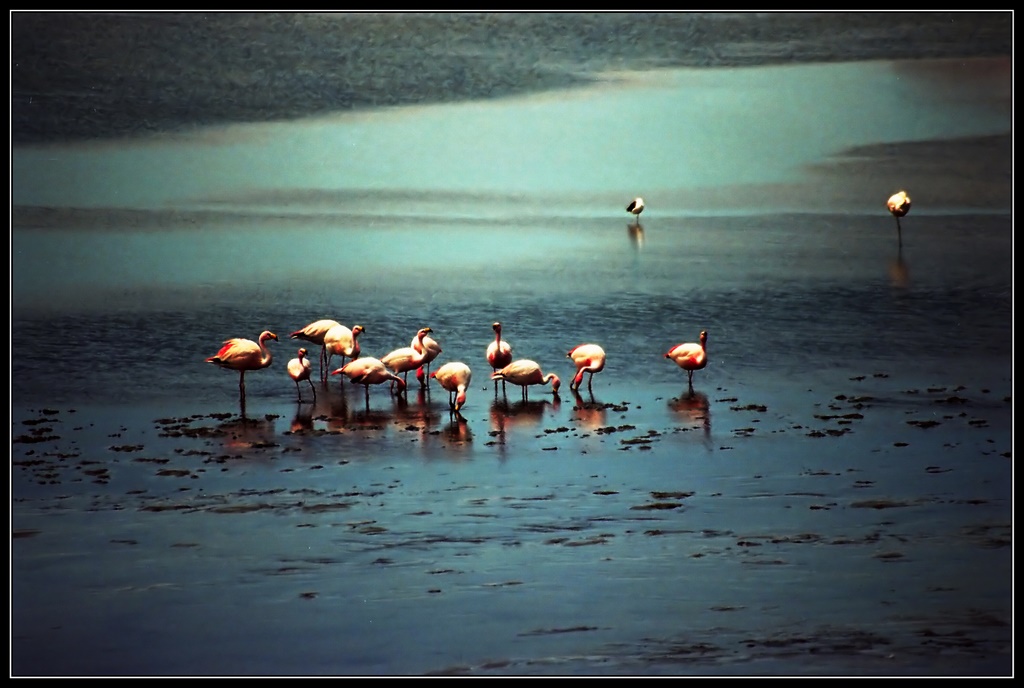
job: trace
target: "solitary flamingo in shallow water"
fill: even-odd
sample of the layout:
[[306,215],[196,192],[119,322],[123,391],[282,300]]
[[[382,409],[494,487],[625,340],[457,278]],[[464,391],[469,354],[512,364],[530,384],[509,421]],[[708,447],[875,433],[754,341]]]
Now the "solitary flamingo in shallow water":
[[639,216],[645,208],[644,200],[640,197],[637,197],[626,206],[626,210],[634,215],[638,224],[639,221]]
[[592,382],[593,374],[602,371],[605,365],[606,355],[602,347],[596,344],[581,344],[569,351],[567,357],[573,359],[577,370],[573,380],[570,384],[570,390],[579,390],[584,374],[589,372],[588,389],[592,392]]
[[557,395],[560,385],[560,378],[554,373],[544,374],[539,364],[532,360],[526,359],[518,359],[492,374],[492,379],[500,379],[521,386],[523,400],[528,400],[528,386],[533,385],[545,385],[550,381],[552,388],[552,393]]
[[301,388],[299,382],[303,380],[309,382],[313,393],[314,403],[316,399],[316,390],[310,378],[312,370],[311,363],[307,357],[307,349],[299,348],[297,357],[290,360],[287,365],[287,372],[296,385],[298,396],[298,401],[302,402]]
[[887,207],[890,213],[895,217],[897,224],[899,240],[900,246],[902,243],[900,218],[906,215],[909,211],[911,207],[911,200],[905,191],[901,190],[889,198],[887,202]]
[[277,335],[269,331],[263,331],[258,338],[258,343],[248,339],[240,338],[234,338],[226,340],[218,352],[205,360],[222,368],[239,371],[239,382],[240,398],[244,410],[245,390],[244,375],[246,371],[266,368],[270,366],[272,361],[272,354],[266,347],[266,341],[270,339],[278,340]]
[[671,348],[663,357],[673,360],[679,367],[688,372],[690,390],[692,390],[692,376],[694,371],[705,368],[707,364],[707,354],[706,350],[707,332],[702,330],[699,336],[699,343],[681,343]]
[[[502,326],[500,322],[494,322],[491,327],[495,333],[495,340],[490,342],[486,350],[486,359],[488,363],[492,368],[493,373],[512,362],[512,351],[511,346],[508,342],[501,339]],[[495,379],[495,394],[497,394],[497,379]],[[505,391],[505,383],[502,379],[502,390]]]
[[343,366],[346,358],[354,360],[360,356],[361,348],[357,338],[366,330],[360,325],[355,325],[350,329],[343,325],[337,324],[329,329],[324,335],[324,347],[327,353],[326,363],[329,369],[331,359],[336,355],[341,356]]
[[343,375],[347,377],[354,383],[364,385],[367,408],[369,404],[369,385],[374,384],[381,384],[387,382],[398,385],[400,392],[405,390],[405,383],[402,378],[389,371],[381,360],[373,357],[361,357],[349,362],[343,366],[331,372],[331,375]]
[[466,403],[467,390],[471,380],[471,369],[464,362],[450,362],[443,365],[430,375],[449,393],[449,404],[452,411],[458,412]]
[[301,339],[321,346],[320,357],[320,375],[321,381],[325,380],[327,375],[326,371],[327,363],[326,351],[324,344],[324,336],[330,328],[340,324],[336,320],[322,319],[313,322],[301,329],[291,333],[290,338],[295,339]]

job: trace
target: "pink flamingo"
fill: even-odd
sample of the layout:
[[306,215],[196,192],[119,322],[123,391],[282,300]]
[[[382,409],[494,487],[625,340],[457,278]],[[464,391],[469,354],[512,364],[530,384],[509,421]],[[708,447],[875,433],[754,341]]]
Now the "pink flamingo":
[[585,373],[590,373],[588,380],[588,390],[592,391],[592,379],[594,374],[603,370],[605,365],[606,355],[602,347],[595,344],[581,344],[569,351],[566,356],[573,360],[577,370],[573,380],[570,385],[571,390],[578,390],[581,384]]
[[324,344],[324,336],[330,328],[339,325],[338,321],[327,319],[322,319],[313,322],[301,329],[291,333],[290,338],[295,339],[301,339],[321,346],[320,357],[320,369],[319,374],[322,381],[326,379],[326,371],[327,363],[326,352]]
[[278,340],[277,335],[269,331],[264,331],[259,335],[258,343],[248,339],[240,338],[232,338],[225,341],[218,352],[205,360],[222,368],[239,371],[239,383],[240,397],[244,408],[245,390],[244,375],[246,371],[263,369],[269,367],[272,361],[272,354],[266,347],[266,341],[270,339]]
[[[493,373],[511,363],[513,359],[511,346],[508,342],[501,339],[502,327],[500,322],[494,322],[491,327],[495,333],[495,340],[489,344],[486,350],[486,359],[488,363],[492,368]],[[505,381],[502,379],[502,391],[505,392]],[[495,394],[497,394],[497,379],[495,379]]]
[[369,404],[369,385],[374,384],[381,384],[389,381],[393,384],[398,384],[400,392],[405,390],[405,384],[404,380],[388,370],[381,360],[373,357],[362,357],[351,361],[339,368],[331,372],[331,375],[343,375],[347,377],[354,383],[364,385],[367,408]]
[[430,364],[442,351],[440,344],[430,336],[419,337],[418,331],[411,342],[410,346],[415,349],[426,354],[424,364],[417,368],[415,377],[419,380],[421,387],[427,387],[427,377],[430,373]]
[[902,245],[900,218],[906,215],[909,211],[911,207],[911,200],[905,191],[901,190],[890,197],[887,201],[887,207],[889,211],[896,219],[900,246]]
[[449,393],[449,401],[450,409],[457,412],[465,405],[466,401],[467,390],[470,383],[472,374],[469,366],[462,362],[450,362],[443,365],[430,375]]
[[408,372],[416,369],[425,364],[427,354],[422,343],[425,337],[433,331],[430,327],[424,327],[417,331],[416,339],[420,344],[419,350],[412,346],[395,349],[384,356],[380,359],[388,369],[394,373],[403,375],[403,381],[407,383]]
[[706,349],[707,337],[707,331],[701,331],[699,338],[699,343],[681,343],[671,348],[663,357],[673,360],[679,367],[688,372],[689,387],[692,391],[692,376],[694,371],[704,369],[708,362]]
[[307,348],[299,348],[297,357],[290,360],[287,365],[287,371],[290,377],[295,382],[298,394],[298,402],[302,402],[301,388],[299,382],[304,380],[310,383],[313,394],[313,400],[316,401],[316,390],[310,378],[312,370],[311,363],[307,357]]
[[557,395],[560,385],[560,378],[554,373],[543,374],[539,364],[532,360],[526,359],[519,359],[509,364],[492,374],[492,379],[501,379],[521,386],[523,400],[528,400],[528,386],[533,385],[545,385],[551,381],[553,395]]
[[330,328],[324,335],[324,347],[327,353],[326,363],[329,369],[331,360],[336,355],[341,356],[343,366],[346,358],[353,360],[359,358],[361,350],[358,340],[359,335],[365,331],[362,325],[356,325],[351,328],[338,324]]

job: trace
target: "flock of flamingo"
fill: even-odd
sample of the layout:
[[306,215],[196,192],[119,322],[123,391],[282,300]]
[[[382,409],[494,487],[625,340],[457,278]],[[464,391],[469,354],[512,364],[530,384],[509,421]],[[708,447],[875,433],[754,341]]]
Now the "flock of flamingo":
[[[395,349],[381,358],[362,356],[358,338],[365,330],[360,324],[350,328],[332,319],[321,319],[291,333],[289,337],[320,345],[320,379],[323,384],[328,380],[327,371],[334,356],[340,356],[343,364],[329,374],[345,376],[354,383],[363,385],[368,406],[370,385],[389,383],[392,394],[405,392],[408,385],[408,373],[414,370],[421,386],[426,387],[430,378],[449,393],[449,408],[457,414],[465,405],[472,372],[470,366],[461,361],[447,362],[431,373],[430,364],[443,351],[439,343],[430,336],[434,332],[429,326],[418,329],[409,346]],[[501,322],[495,322],[491,325],[496,337],[486,347],[485,358],[491,369],[496,393],[499,380],[504,394],[506,382],[521,386],[522,399],[528,399],[528,387],[551,385],[551,392],[557,396],[561,382],[555,373],[543,373],[540,365],[532,359],[514,359],[511,344],[503,339]],[[269,368],[274,358],[266,343],[279,337],[272,331],[262,331],[257,341],[241,338],[227,339],[216,354],[205,360],[222,368],[238,371],[240,398],[243,410],[245,405],[245,372]],[[592,391],[593,375],[602,371],[606,362],[605,350],[599,344],[585,343],[572,348],[566,356],[574,361],[576,371],[569,388],[577,392],[587,375],[588,390]],[[688,373],[689,390],[693,391],[693,373],[707,366],[707,331],[700,331],[698,342],[686,342],[673,346],[663,355]],[[308,382],[315,402],[316,388],[311,379],[312,365],[304,346],[287,365],[288,376],[295,382],[299,403],[303,402],[300,382]],[[887,208],[896,219],[901,244],[900,220],[911,208],[911,199],[904,190],[887,199]],[[625,209],[638,219],[645,206],[643,199],[637,196]]]

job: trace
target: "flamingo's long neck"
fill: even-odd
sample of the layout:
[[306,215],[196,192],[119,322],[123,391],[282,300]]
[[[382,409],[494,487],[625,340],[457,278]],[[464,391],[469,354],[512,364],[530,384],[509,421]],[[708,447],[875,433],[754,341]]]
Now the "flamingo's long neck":
[[261,355],[260,364],[262,368],[266,368],[271,364],[273,356],[271,351],[266,347],[266,340],[271,337],[266,336],[260,336],[259,343],[261,351]]

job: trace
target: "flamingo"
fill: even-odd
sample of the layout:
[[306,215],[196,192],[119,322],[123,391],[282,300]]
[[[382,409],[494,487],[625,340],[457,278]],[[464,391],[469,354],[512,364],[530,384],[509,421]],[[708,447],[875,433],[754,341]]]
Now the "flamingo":
[[428,355],[422,343],[425,337],[433,331],[430,327],[424,327],[417,332],[416,339],[420,344],[420,350],[412,346],[395,349],[384,356],[380,359],[388,369],[397,374],[403,374],[403,381],[407,383],[408,372],[423,366]]
[[404,380],[388,370],[384,363],[379,359],[372,357],[362,357],[350,361],[342,367],[332,371],[331,375],[343,375],[347,377],[354,383],[361,384],[365,386],[366,403],[369,407],[369,385],[374,384],[380,384],[387,382],[397,383],[401,392],[406,388]]
[[573,380],[570,385],[571,390],[579,390],[584,374],[589,372],[588,389],[592,392],[592,382],[593,374],[602,371],[605,365],[606,355],[602,347],[596,344],[581,344],[569,351],[566,356],[573,360],[577,370]]
[[707,337],[707,331],[701,331],[699,337],[699,343],[681,343],[671,348],[663,357],[673,360],[679,367],[688,372],[689,387],[692,392],[692,376],[694,371],[704,369],[708,362],[706,349]]
[[[511,346],[508,342],[501,339],[502,326],[500,322],[493,322],[492,327],[495,333],[495,340],[489,344],[486,350],[486,360],[491,367],[493,372],[495,372],[511,363],[513,359]],[[502,378],[502,390],[505,391],[505,382]],[[495,394],[497,394],[497,379],[495,379]]]
[[464,362],[448,362],[429,375],[449,392],[449,401],[450,409],[457,412],[465,405],[467,390],[471,380],[471,369]]
[[410,346],[418,351],[426,353],[424,364],[417,368],[416,377],[419,380],[421,387],[427,387],[427,381],[426,377],[430,372],[430,364],[442,351],[440,344],[430,336],[425,336],[421,339],[417,331],[417,335],[412,340]]
[[645,207],[644,201],[642,197],[636,197],[626,206],[626,210],[634,215],[638,224],[640,215]]
[[359,335],[366,330],[360,325],[355,325],[350,329],[342,324],[337,324],[329,329],[324,335],[324,348],[327,353],[326,364],[330,368],[330,362],[334,355],[341,355],[343,366],[346,358],[353,360],[359,358],[361,350],[358,340]]
[[313,393],[314,403],[316,399],[316,390],[310,378],[312,370],[311,363],[307,357],[307,348],[298,348],[297,357],[290,360],[287,365],[287,371],[290,377],[295,382],[298,394],[298,402],[302,402],[301,388],[299,382],[303,380],[309,382]]
[[533,385],[545,385],[551,381],[552,393],[557,395],[560,385],[560,378],[554,373],[543,374],[539,364],[532,360],[526,359],[518,359],[492,374],[492,379],[506,380],[522,387],[522,397],[524,401],[528,399],[528,386]]
[[902,245],[901,229],[900,218],[906,215],[909,211],[911,207],[911,200],[905,191],[901,190],[889,198],[887,202],[887,207],[889,211],[896,219],[900,246]]
[[218,352],[205,360],[222,368],[239,371],[239,383],[240,397],[244,408],[245,392],[244,373],[249,370],[257,370],[269,367],[272,361],[272,353],[266,348],[266,341],[270,339],[278,340],[278,336],[270,331],[264,331],[259,335],[258,343],[248,339],[240,338],[232,338],[225,341]]
[[338,321],[327,319],[322,319],[313,322],[301,329],[291,333],[290,338],[295,339],[301,339],[321,346],[320,359],[320,369],[319,374],[322,381],[326,379],[326,374],[325,370],[327,366],[326,350],[324,344],[324,337],[327,331],[332,327],[339,325]]

